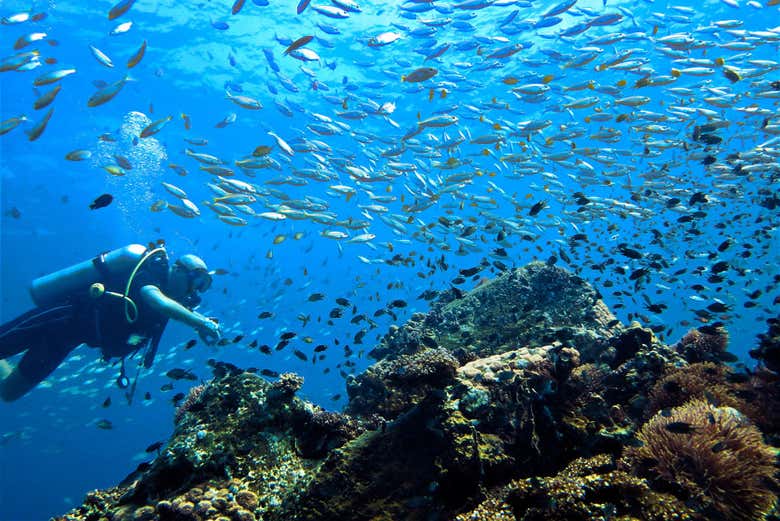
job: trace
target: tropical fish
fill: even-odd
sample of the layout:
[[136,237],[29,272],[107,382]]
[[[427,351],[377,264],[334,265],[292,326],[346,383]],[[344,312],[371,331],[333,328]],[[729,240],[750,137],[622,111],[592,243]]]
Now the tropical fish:
[[112,60],[99,49],[92,45],[88,45],[93,55],[98,62],[107,67],[112,68],[114,67]]
[[171,115],[166,117],[158,120],[151,123],[144,128],[141,132],[139,136],[141,138],[145,138],[153,135],[157,133],[169,122],[174,118]]
[[144,40],[138,50],[128,59],[127,66],[128,69],[136,66],[142,59],[144,57],[147,46],[146,40]]
[[286,55],[293,51],[298,49],[309,43],[314,37],[309,35],[307,36],[303,36],[297,39],[288,46],[283,53]]
[[121,0],[111,8],[108,14],[108,19],[113,20],[121,16],[125,13],[131,8],[135,1],[136,0]]
[[422,82],[433,77],[438,73],[438,69],[427,67],[422,67],[417,69],[416,69],[407,75],[402,76],[402,81],[413,83]]
[[1,122],[0,123],[0,135],[4,135],[14,129],[23,122],[30,121],[24,116],[20,116],[16,117],[12,117]]
[[121,90],[129,79],[129,75],[118,81],[96,91],[89,99],[87,103],[88,107],[95,107],[106,103],[115,97]]
[[65,77],[75,73],[77,69],[60,69],[62,70],[57,70],[46,73],[36,78],[33,83],[36,86],[42,86],[50,84],[58,81]]
[[35,141],[41,136],[45,129],[53,113],[53,108],[50,108],[48,112],[31,128],[27,132],[29,142],[30,141]]

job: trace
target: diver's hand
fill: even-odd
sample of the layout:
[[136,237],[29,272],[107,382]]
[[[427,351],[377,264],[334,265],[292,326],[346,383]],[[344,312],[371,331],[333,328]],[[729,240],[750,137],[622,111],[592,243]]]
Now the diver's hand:
[[221,333],[219,324],[211,319],[204,317],[203,321],[200,324],[197,329],[199,336],[207,345],[215,345],[221,338]]

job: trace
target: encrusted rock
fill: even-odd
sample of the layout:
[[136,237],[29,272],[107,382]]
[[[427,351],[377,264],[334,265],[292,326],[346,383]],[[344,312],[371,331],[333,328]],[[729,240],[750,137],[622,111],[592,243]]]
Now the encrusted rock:
[[441,347],[450,351],[460,358],[468,353],[480,357],[515,349],[522,346],[540,346],[559,341],[577,348],[584,361],[595,360],[604,347],[604,342],[618,330],[619,323],[600,299],[599,293],[581,278],[563,269],[536,261],[522,268],[505,271],[494,279],[479,286],[461,298],[435,305],[433,310],[422,318],[411,320],[399,329],[389,333],[370,354],[377,359],[390,358],[415,352],[426,347]]
[[442,389],[452,382],[459,363],[449,352],[443,349],[425,349],[418,352],[378,362],[356,377],[347,381],[347,390],[350,398],[347,413],[365,416],[377,414],[389,419],[394,418],[418,403],[434,390]]

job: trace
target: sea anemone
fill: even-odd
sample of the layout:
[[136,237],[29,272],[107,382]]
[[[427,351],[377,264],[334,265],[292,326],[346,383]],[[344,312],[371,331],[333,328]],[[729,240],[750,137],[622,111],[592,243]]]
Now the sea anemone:
[[689,330],[680,340],[675,346],[676,351],[683,355],[689,363],[704,362],[715,362],[723,360],[728,346],[729,337],[727,330],[719,325],[711,325]]
[[731,407],[715,407],[706,401],[696,399],[676,408],[659,412],[642,427],[637,435],[639,446],[627,449],[624,461],[640,475],[649,478],[655,488],[671,492],[685,502],[708,514],[708,518],[735,521],[762,520],[776,501],[775,450],[764,442],[760,431],[749,422],[746,417]]
[[727,383],[728,370],[726,366],[705,362],[671,369],[655,383],[649,394],[649,401],[645,412],[648,418],[661,409],[680,406],[692,399],[709,399],[720,405],[724,405],[741,409],[739,400],[732,394],[733,390]]

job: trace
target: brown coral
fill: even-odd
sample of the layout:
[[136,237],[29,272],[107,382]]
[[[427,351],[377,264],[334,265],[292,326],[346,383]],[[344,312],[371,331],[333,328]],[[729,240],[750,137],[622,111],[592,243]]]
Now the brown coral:
[[642,446],[629,448],[624,460],[642,475],[650,478],[655,486],[669,490],[682,500],[713,518],[737,521],[762,520],[775,501],[775,451],[763,442],[761,433],[742,414],[730,407],[715,407],[704,400],[692,400],[684,405],[656,415],[642,427],[637,436]]

